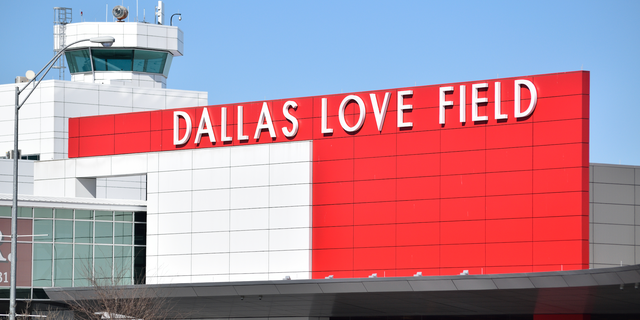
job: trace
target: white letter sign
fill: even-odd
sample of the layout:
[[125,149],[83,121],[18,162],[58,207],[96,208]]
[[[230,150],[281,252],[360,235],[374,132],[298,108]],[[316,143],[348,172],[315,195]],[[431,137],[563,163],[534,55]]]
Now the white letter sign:
[[404,122],[403,115],[404,110],[410,110],[412,109],[412,105],[404,105],[404,101],[403,101],[405,96],[408,96],[413,94],[413,90],[407,90],[403,91],[399,91],[398,93],[397,102],[397,127],[400,128],[409,128],[413,126],[413,122]]
[[284,104],[283,109],[283,114],[287,120],[291,122],[292,124],[292,128],[290,132],[286,127],[282,127],[282,131],[286,137],[291,138],[295,136],[297,134],[298,130],[298,125],[299,127],[298,121],[294,116],[290,114],[288,109],[291,108],[296,111],[298,106],[296,102],[292,101],[288,101]]
[[[186,112],[182,111],[174,111],[173,115],[174,121],[174,134],[173,145],[180,145],[185,144],[189,140],[192,128],[191,127],[192,125],[190,117]],[[179,138],[179,119],[180,117],[184,118],[186,123],[186,130],[185,135],[181,138]]]
[[327,127],[327,98],[322,98],[322,104],[321,109],[322,113],[321,118],[321,133],[325,134],[329,134],[333,133],[333,129]]
[[259,139],[261,131],[268,128],[271,139],[272,138],[276,138],[276,133],[272,121],[267,103],[263,102],[261,111],[256,129],[254,136],[254,139],[257,140]]
[[[365,120],[366,112],[364,103],[362,99],[356,95],[349,95],[342,100],[339,111],[339,120],[342,127],[346,132],[355,132],[361,128]],[[353,100],[358,104],[359,110],[360,115],[357,123],[352,127],[348,126],[345,120],[344,115],[345,110],[347,103]]]
[[[204,133],[208,134],[210,141],[210,142],[215,143],[216,139],[213,130],[209,114],[207,109],[206,106],[203,110],[203,111],[197,131],[195,140],[195,144],[199,144],[202,136]],[[206,129],[205,127],[206,124]]]
[[481,103],[487,103],[489,99],[485,98],[479,98],[478,95],[479,89],[484,88],[488,88],[488,83],[482,83],[478,84],[473,84],[472,87],[472,121],[486,121],[488,120],[488,116],[479,116],[478,113],[478,105]]
[[445,96],[446,92],[453,92],[454,88],[451,86],[447,86],[449,87],[440,87],[439,90],[439,124],[445,124],[445,108],[449,106],[453,106],[453,101],[447,101],[445,100]]
[[383,104],[381,108],[378,106],[376,94],[371,92],[370,97],[374,114],[379,132],[382,132],[384,122],[386,115],[390,98],[390,92],[385,93]]
[[243,106],[237,106],[237,137],[238,141],[244,141],[248,140],[248,136],[243,134]]
[[496,120],[500,120],[507,119],[509,115],[505,114],[501,114],[501,83],[496,81],[495,86],[495,118]]
[[[537,103],[537,92],[535,87],[531,81],[521,79],[519,80],[515,80],[514,85],[515,83],[515,100],[514,98],[515,116],[516,118],[520,118],[528,116],[534,111]],[[521,112],[521,86],[525,86],[529,89],[531,96],[531,100],[527,109],[523,112]]]

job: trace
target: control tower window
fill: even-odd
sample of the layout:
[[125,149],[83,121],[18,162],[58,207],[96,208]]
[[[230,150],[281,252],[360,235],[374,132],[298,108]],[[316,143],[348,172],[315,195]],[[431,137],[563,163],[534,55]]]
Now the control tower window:
[[89,50],[76,50],[74,51],[69,51],[65,54],[69,65],[70,73],[91,72],[91,66],[90,55]]
[[112,49],[114,50],[92,50],[95,71],[132,71],[133,50]]
[[131,49],[116,49],[92,48],[70,51],[66,54],[71,74],[78,73],[96,71],[128,71],[149,73],[162,74],[167,77],[173,56],[167,52]]

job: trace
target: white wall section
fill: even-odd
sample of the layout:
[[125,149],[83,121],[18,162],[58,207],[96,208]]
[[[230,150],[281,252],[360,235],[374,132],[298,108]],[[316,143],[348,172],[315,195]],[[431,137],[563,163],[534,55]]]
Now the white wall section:
[[[77,179],[96,178],[98,182],[117,179],[112,176],[147,175],[147,283],[164,283],[259,280],[279,280],[289,275],[292,279],[309,279],[311,275],[311,243],[312,141],[240,146],[84,158],[39,162],[35,164],[34,192],[39,195],[60,196],[76,196],[85,190],[77,190]],[[59,168],[74,166],[75,170],[59,170]],[[53,170],[57,175],[46,175]]]

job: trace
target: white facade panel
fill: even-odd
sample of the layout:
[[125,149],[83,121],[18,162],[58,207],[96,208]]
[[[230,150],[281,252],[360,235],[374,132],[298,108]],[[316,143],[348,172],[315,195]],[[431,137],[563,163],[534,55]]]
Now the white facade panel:
[[165,234],[186,233],[191,233],[191,217],[190,213],[187,212],[183,213],[173,213],[163,214],[157,215],[158,219],[158,231],[161,235]]
[[241,146],[230,148],[230,152],[231,166],[243,166],[254,165],[269,164],[269,151],[270,145],[266,144],[261,145]]
[[274,186],[270,188],[269,201],[271,207],[298,206],[303,206],[311,203],[311,184],[300,184],[298,185],[294,185]]
[[159,171],[191,170],[192,166],[192,150],[182,150],[184,151],[162,152],[159,153]]
[[231,172],[230,177],[231,187],[234,188],[252,187],[265,186],[269,185],[269,165],[258,165],[256,166],[251,166],[231,167]]
[[297,206],[293,207],[289,207],[269,208],[269,225],[270,229],[293,228],[298,228],[311,226],[312,211],[311,206]]
[[233,209],[265,208],[269,207],[269,187],[249,187],[245,188],[240,188],[230,189],[230,208]]
[[268,243],[269,239],[269,230],[263,230],[235,231],[230,231],[230,252],[243,252],[268,251],[269,247]]
[[309,182],[311,177],[311,162],[296,162],[294,163],[282,163],[270,165],[270,186],[280,185],[303,184]]
[[[158,234],[158,256],[160,257],[170,255],[187,255],[191,253],[191,235],[186,233],[184,234]],[[176,275],[185,275],[185,273],[177,273]],[[180,259],[183,260],[189,260],[187,259]]]
[[192,252],[195,258],[195,254],[222,253],[230,253],[230,233],[225,231],[223,232],[217,232],[195,233],[192,234]]
[[283,143],[269,144],[270,152],[269,154],[270,158],[270,163],[275,164],[281,163],[304,162],[309,162],[312,158],[312,149],[311,144],[304,141],[299,142]]
[[246,230],[265,230],[269,229],[269,208],[258,208],[256,209],[251,209],[233,210],[230,219],[230,225],[229,229],[233,231]]
[[113,157],[105,156],[100,157],[76,158],[76,177],[91,177],[108,176],[112,175],[112,161]]
[[294,251],[289,251],[269,252],[269,272],[277,273],[298,272],[302,273],[311,270],[310,262],[311,262],[311,250],[296,250]]
[[147,233],[146,242],[146,252],[147,256],[157,256],[158,252],[158,238],[156,234],[151,234]]
[[228,231],[230,223],[230,210],[220,210],[217,211],[192,212],[192,232],[213,232]]
[[159,173],[155,172],[151,172],[147,174],[147,189],[146,189],[148,193],[158,193],[159,187]]
[[244,274],[247,276],[263,274],[259,279],[266,279],[269,265],[268,258],[269,253],[265,251],[266,252],[234,252],[230,253],[230,274],[233,275]]
[[164,193],[160,194],[158,204],[158,213],[190,212],[192,208],[192,195],[190,191],[185,191],[181,192],[172,192]]
[[230,158],[231,148],[208,148],[198,150],[197,155],[193,160],[193,169],[209,169],[225,167],[230,167]]
[[129,175],[142,174],[148,172],[147,167],[147,154],[132,154],[130,155],[124,155],[114,156],[112,159],[112,175]]
[[[158,273],[163,277],[159,279],[159,283],[176,283],[176,280],[172,279],[172,277],[176,277],[185,276],[182,279],[186,279],[190,277],[191,269],[191,260],[189,256],[183,255],[158,255]],[[179,282],[185,282],[184,280],[180,280]]]
[[213,281],[217,281],[218,275],[228,275],[230,262],[230,257],[228,253],[222,253],[218,254],[201,254],[193,255],[192,260],[192,275],[213,275]]
[[[269,230],[269,249],[272,253],[274,251],[291,250],[305,250],[310,248],[311,240],[311,228],[294,228],[292,229],[283,229]],[[291,241],[291,239],[295,239],[298,241]]]
[[193,183],[192,188],[194,190],[221,189],[230,187],[230,168],[213,168],[209,169],[200,169],[192,171],[192,179]]
[[158,192],[165,192],[182,191],[191,190],[192,184],[191,177],[192,179],[192,174],[190,170],[181,170],[177,171],[158,172]]
[[206,211],[221,210],[225,210],[229,209],[229,199],[230,189],[220,189],[218,190],[212,190],[192,191],[193,198],[193,211]]

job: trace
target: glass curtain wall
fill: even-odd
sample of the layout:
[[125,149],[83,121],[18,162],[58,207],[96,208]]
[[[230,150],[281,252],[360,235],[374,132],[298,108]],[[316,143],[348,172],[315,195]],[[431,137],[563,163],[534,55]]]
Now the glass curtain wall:
[[[33,237],[27,242],[33,244],[32,269],[32,287],[36,289],[31,293],[29,289],[21,289],[25,299],[34,298],[44,295],[43,291],[36,288],[52,287],[91,286],[93,281],[99,284],[114,284],[123,285],[144,283],[146,234],[146,212],[85,210],[21,207],[18,211],[19,219],[33,219]],[[5,224],[10,223],[11,207],[0,207],[0,223]],[[0,298],[9,293],[7,288],[0,290]]]

